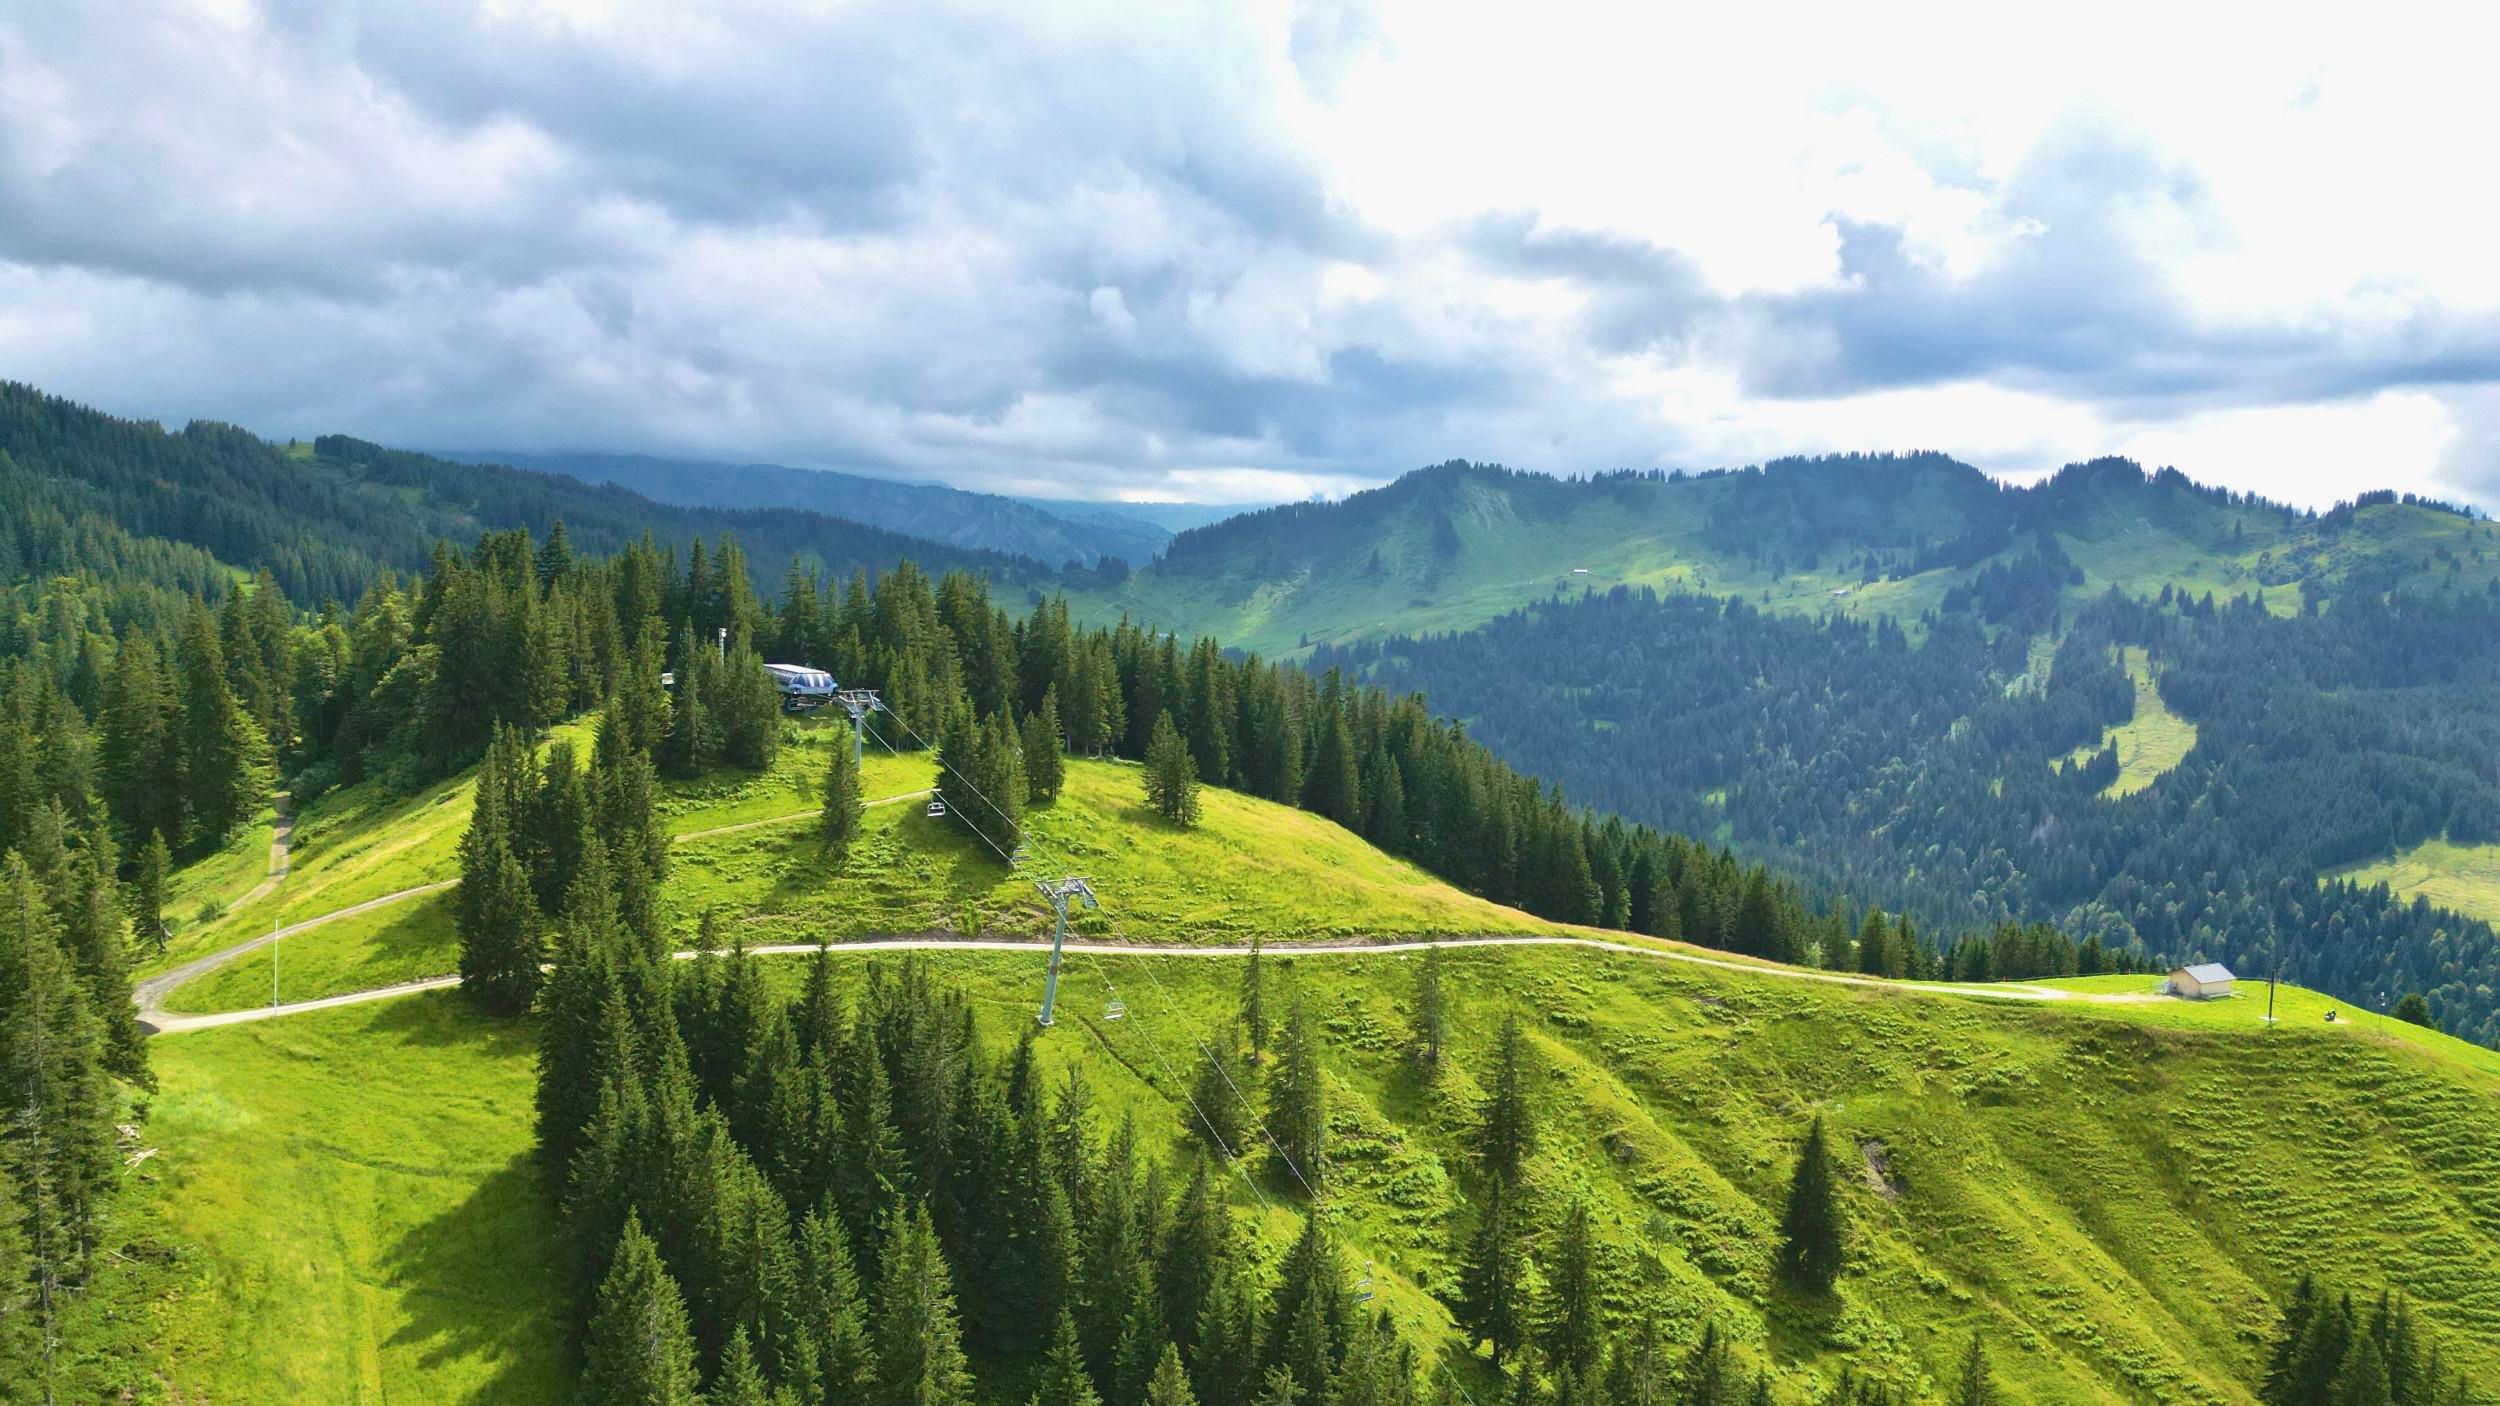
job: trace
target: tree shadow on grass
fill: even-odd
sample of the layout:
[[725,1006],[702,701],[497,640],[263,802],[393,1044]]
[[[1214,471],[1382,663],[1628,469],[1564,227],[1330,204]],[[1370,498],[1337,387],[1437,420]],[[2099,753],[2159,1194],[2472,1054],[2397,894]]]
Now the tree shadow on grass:
[[481,1179],[462,1202],[410,1229],[383,1253],[379,1267],[399,1301],[404,1321],[385,1343],[428,1373],[447,1372],[478,1380],[466,1402],[559,1402],[568,1396],[573,1362],[566,1326],[570,1318],[570,1294],[561,1271],[554,1213],[538,1170],[525,1152]]
[[420,992],[370,1004],[366,1031],[407,1045],[426,1047],[475,1046],[493,1058],[535,1058],[536,1030],[528,1020],[488,1015],[456,988]]

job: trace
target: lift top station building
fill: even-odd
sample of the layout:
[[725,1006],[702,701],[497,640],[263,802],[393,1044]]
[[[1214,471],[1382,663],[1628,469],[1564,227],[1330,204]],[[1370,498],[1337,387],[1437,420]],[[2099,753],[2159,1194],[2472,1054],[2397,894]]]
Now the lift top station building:
[[763,666],[780,691],[785,711],[807,711],[833,704],[839,690],[835,679],[825,671],[794,664],[767,663]]

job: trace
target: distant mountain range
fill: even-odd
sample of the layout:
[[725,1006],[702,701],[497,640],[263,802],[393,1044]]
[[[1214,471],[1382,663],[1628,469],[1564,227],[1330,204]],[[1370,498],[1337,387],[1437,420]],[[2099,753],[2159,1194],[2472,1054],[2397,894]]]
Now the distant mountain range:
[[1285,504],[1180,533],[1159,562],[1085,598],[1089,614],[1131,616],[1271,653],[1382,636],[1473,628],[1522,605],[1626,584],[1740,597],[1776,611],[1916,620],[1996,567],[2011,568],[2051,537],[2080,573],[2064,592],[2071,602],[2117,586],[2134,593],[2257,594],[2278,611],[2330,594],[2350,578],[2440,580],[2457,571],[2481,585],[2500,569],[2464,551],[2473,519],[2443,506],[2377,493],[2332,514],[2304,512],[2113,459],[2077,465],[2034,487],[2013,488],[1943,454],[1831,456],[1707,474],[1616,473],[1569,479],[1459,461],[1425,469],[1337,502]]
[[828,470],[668,459],[642,455],[585,453],[534,454],[505,451],[446,451],[442,457],[468,463],[492,463],[617,485],[664,503],[719,508],[794,508],[813,511],[953,545],[1028,556],[1054,567],[1073,561],[1090,568],[1109,556],[1140,566],[1165,549],[1175,532],[1230,516],[1238,508],[1190,503],[1135,504],[1018,498]]

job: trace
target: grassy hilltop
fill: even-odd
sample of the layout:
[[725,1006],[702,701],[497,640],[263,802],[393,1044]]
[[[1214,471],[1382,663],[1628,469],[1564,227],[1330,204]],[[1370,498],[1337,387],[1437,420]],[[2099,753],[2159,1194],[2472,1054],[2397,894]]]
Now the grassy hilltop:
[[[1298,996],[1316,1015],[1330,1069],[1330,1216],[1402,1324],[1446,1343],[1477,1112],[1502,1016],[1516,1011],[1532,1036],[1540,1146],[1529,1183],[1539,1223],[1579,1192],[1596,1206],[1613,1311],[1654,1315],[1679,1343],[1716,1321],[1792,1403],[1848,1363],[1933,1394],[1973,1328],[1985,1330],[2012,1400],[2247,1402],[2274,1304],[2304,1267],[2343,1287],[2401,1289],[2480,1381],[2500,1378],[2500,1055],[2410,1027],[2323,1021],[2325,998],[2286,992],[2278,1028],[2260,1025],[2261,996],[2208,1005],[2022,1002],[1827,984],[1581,948],[1451,950],[1452,1051],[1438,1079],[1423,1079],[1402,1052],[1417,958],[1379,953],[1294,954],[1277,945],[1267,961],[1270,1010]],[[527,1026],[478,1017],[450,991],[157,1039],[158,1093],[129,1228],[176,1258],[144,1314],[164,1389],[180,1401],[562,1401],[572,1381],[548,1193],[529,1151],[534,1048]],[[1132,768],[1077,763],[1063,799],[1029,817],[1037,851],[1077,853],[1109,906],[1099,934],[1193,942],[1556,929],[1446,887],[1313,816],[1213,791],[1200,830],[1177,833],[1139,815]],[[863,792],[880,805],[847,872],[829,873],[806,834],[824,734],[809,727],[773,773],[671,787],[672,899],[682,916],[718,903],[760,941],[924,931],[1033,935],[1043,923],[1024,877],[920,813],[926,758],[872,758]],[[1172,1161],[1184,1153],[1181,1093],[1197,1042],[1229,1039],[1240,960],[1074,956],[1045,1061],[1083,1063],[1107,1114],[1135,1116],[1147,1148]],[[1855,1250],[1835,1304],[1800,1304],[1766,1284],[1780,1197],[1803,1124],[1820,1110],[1846,1163]],[[394,910],[413,935],[343,920],[287,939],[284,970],[348,989],[447,941],[414,899]],[[1022,952],[931,955],[934,976],[972,995],[986,1040],[1002,1050],[1029,1022],[1041,964]],[[347,871],[355,854],[428,854],[457,838],[459,804],[380,810],[297,876]],[[1299,1189],[1260,1162],[1229,1186],[1272,1259],[1294,1232]],[[266,999],[257,953],[239,975],[211,974],[197,1008]],[[196,890],[259,879],[228,856],[184,874]],[[2142,995],[2148,978],[2077,982],[2092,995]],[[854,991],[870,958],[841,957],[836,973]],[[769,970],[796,984],[807,958],[771,957]],[[392,880],[337,881],[349,903]],[[1114,986],[1129,1018],[1100,1020]],[[400,886],[436,872],[413,860]]]

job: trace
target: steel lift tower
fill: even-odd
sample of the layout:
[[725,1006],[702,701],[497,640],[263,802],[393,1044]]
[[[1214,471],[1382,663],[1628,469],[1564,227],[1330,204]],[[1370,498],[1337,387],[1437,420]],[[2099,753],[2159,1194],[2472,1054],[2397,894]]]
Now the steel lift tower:
[[849,715],[854,727],[854,758],[855,768],[863,762],[862,742],[865,716],[882,707],[878,691],[872,689],[851,688],[839,690],[832,700]]
[[1078,877],[1068,877],[1056,882],[1036,881],[1035,886],[1052,905],[1056,918],[1043,1002],[1038,1017],[1038,1024],[1044,1027],[1053,1026],[1055,1000],[1061,967],[1070,901],[1077,900],[1087,909],[1098,909],[1099,904],[1088,880]]

